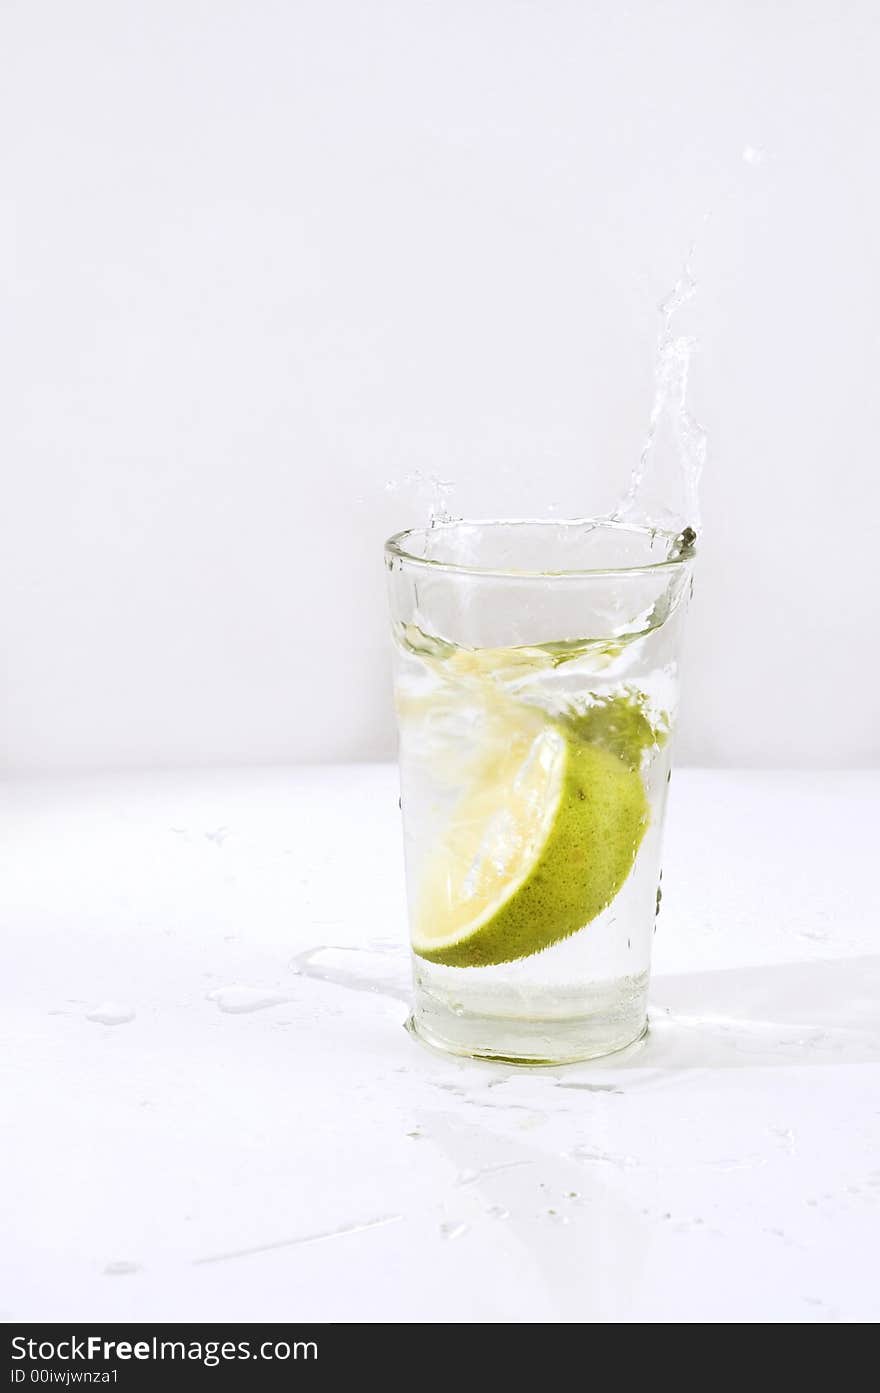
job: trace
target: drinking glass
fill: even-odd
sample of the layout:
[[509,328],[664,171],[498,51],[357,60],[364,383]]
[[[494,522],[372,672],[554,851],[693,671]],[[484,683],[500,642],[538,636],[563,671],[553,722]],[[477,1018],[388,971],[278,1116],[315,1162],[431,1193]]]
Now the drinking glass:
[[411,1031],[425,1042],[454,1054],[532,1064],[556,1064],[591,1058],[623,1048],[644,1034],[652,942],[659,903],[663,823],[678,698],[679,650],[692,579],[695,537],[606,520],[443,522],[397,534],[385,546],[392,623],[406,873],[414,983]]

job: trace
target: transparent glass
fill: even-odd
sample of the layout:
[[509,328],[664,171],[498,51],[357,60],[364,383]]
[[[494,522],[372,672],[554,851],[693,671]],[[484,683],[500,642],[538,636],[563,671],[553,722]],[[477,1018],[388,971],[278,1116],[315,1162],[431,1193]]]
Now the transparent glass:
[[411,1031],[428,1043],[455,1054],[533,1064],[563,1063],[595,1057],[624,1047],[644,1033],[654,920],[659,906],[663,820],[677,707],[680,633],[690,592],[695,537],[690,528],[679,535],[604,521],[452,521],[399,534],[386,543],[400,745],[401,800],[414,979]]

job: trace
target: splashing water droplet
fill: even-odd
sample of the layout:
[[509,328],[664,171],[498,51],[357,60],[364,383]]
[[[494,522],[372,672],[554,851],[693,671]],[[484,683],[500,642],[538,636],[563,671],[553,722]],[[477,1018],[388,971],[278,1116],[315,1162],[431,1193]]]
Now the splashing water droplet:
[[453,482],[432,477],[433,495],[429,508],[429,519],[432,526],[452,520],[452,514],[449,507],[449,503],[455,486]]
[[708,440],[706,432],[687,407],[691,362],[698,343],[695,337],[676,332],[676,321],[681,311],[695,296],[698,286],[693,269],[695,246],[691,246],[681,273],[668,297],[660,304],[660,327],[656,348],[654,398],[642,451],[623,499],[611,515],[612,520],[658,527],[678,531],[685,526],[700,527],[699,484],[707,454]]
[[385,493],[395,494],[406,488],[410,488],[427,503],[429,525],[433,526],[454,520],[450,505],[455,488],[454,481],[445,480],[434,474],[426,474],[421,471],[414,471],[400,480],[390,479],[384,485]]

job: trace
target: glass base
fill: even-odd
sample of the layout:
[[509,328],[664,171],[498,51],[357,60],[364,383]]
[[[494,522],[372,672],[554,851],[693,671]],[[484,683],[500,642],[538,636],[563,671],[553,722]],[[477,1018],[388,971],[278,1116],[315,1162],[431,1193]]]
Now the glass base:
[[532,1015],[495,1014],[481,1010],[470,1010],[457,1003],[455,1010],[439,998],[417,987],[413,1011],[405,1026],[412,1035],[428,1046],[453,1055],[527,1066],[554,1066],[599,1058],[623,1049],[640,1039],[647,1032],[647,980],[628,978],[601,991],[591,993],[583,1011],[576,1014],[537,1011]]

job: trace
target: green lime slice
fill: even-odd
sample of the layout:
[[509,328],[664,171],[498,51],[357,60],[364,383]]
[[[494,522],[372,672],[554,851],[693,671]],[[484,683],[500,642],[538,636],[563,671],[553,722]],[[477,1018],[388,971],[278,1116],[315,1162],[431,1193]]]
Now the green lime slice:
[[525,958],[563,940],[595,919],[612,901],[629,874],[649,820],[649,807],[641,773],[602,745],[587,742],[563,722],[548,722],[528,712],[519,724],[511,722],[505,742],[489,756],[457,806],[445,836],[431,854],[414,908],[413,950],[426,961],[456,967],[488,966]]

